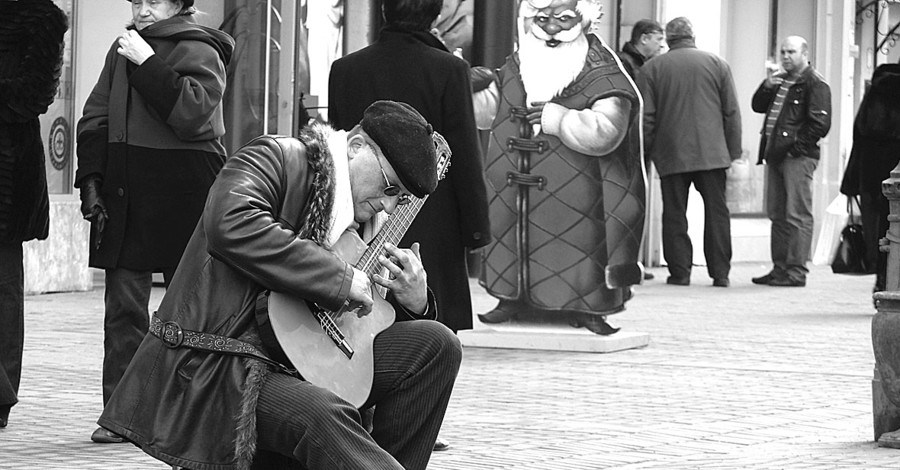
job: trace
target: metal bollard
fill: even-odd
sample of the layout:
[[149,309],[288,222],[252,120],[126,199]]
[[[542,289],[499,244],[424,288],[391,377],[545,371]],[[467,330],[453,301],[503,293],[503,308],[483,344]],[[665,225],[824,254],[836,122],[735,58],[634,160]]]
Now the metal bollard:
[[872,321],[872,338],[875,361],[874,377],[872,382],[874,438],[877,442],[884,434],[889,433],[878,444],[894,447],[883,441],[897,442],[894,431],[900,430],[900,164],[891,171],[891,177],[882,182],[882,191],[889,202],[890,212],[888,218],[889,226],[886,236],[879,243],[881,251],[887,251],[888,255],[885,291],[877,292],[873,295],[877,311]]

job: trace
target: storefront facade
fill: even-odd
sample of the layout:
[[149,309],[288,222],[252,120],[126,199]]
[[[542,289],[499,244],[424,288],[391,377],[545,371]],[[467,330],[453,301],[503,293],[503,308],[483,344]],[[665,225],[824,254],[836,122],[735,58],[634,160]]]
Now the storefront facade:
[[[764,76],[766,59],[774,55],[783,36],[798,34],[809,39],[812,63],[833,87],[834,128],[822,144],[822,160],[815,176],[816,249],[831,242],[819,234],[826,206],[837,196],[840,177],[849,151],[852,120],[865,83],[877,63],[896,60],[897,52],[878,44],[900,17],[899,6],[885,0],[869,2],[842,0],[619,0],[604,3],[604,16],[593,29],[615,49],[630,37],[631,26],[640,18],[653,18],[663,23],[676,16],[688,16],[695,26],[698,47],[720,54],[732,67],[742,111],[744,156],[729,172],[728,199],[733,215],[735,261],[768,261],[768,222],[763,213],[764,167],[755,165],[762,116],[750,111],[750,97]],[[379,0],[196,0],[200,23],[228,31],[236,40],[234,59],[228,70],[228,90],[225,99],[227,134],[224,141],[230,153],[248,140],[263,133],[294,134],[307,115],[326,120],[328,70],[333,59],[372,42],[380,25]],[[26,244],[26,289],[29,293],[90,289],[92,275],[87,266],[88,223],[80,217],[78,196],[72,185],[75,166],[74,130],[85,101],[99,75],[106,51],[131,18],[129,2],[121,0],[54,0],[70,17],[64,71],[57,100],[42,120],[51,196],[51,238]],[[442,29],[451,38],[450,27],[465,29],[453,32],[454,46],[475,65],[497,66],[512,48],[516,0],[446,0]],[[702,206],[698,194],[692,197],[690,226],[695,243],[702,241]],[[654,265],[661,263],[659,225],[651,224],[646,263]],[[648,210],[660,215],[661,204],[655,194]],[[702,248],[696,245],[695,250],[702,264]]]

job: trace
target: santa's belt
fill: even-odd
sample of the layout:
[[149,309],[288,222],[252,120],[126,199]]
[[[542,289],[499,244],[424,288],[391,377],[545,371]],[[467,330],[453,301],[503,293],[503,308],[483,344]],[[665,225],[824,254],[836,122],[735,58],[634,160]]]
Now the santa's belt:
[[543,190],[547,183],[547,179],[545,176],[528,174],[513,171],[509,171],[507,174],[507,185],[510,186],[514,184],[525,186],[537,186],[538,190]]
[[283,365],[269,358],[261,351],[251,344],[238,339],[214,334],[182,329],[176,321],[163,321],[154,315],[151,320],[149,332],[160,340],[167,348],[174,349],[182,347],[216,353],[244,357],[259,360],[286,374],[299,377],[298,372]]
[[514,137],[507,138],[507,149],[510,151],[521,151],[542,153],[548,150],[549,146],[548,142],[544,140]]

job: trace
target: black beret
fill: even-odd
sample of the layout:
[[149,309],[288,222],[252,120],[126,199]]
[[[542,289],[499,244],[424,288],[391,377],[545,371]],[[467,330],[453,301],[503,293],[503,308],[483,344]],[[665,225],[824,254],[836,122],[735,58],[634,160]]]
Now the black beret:
[[411,106],[405,103],[390,101],[376,101],[365,110],[360,126],[380,148],[386,158],[397,174],[402,184],[415,196],[420,198],[434,191],[438,182],[436,165],[437,160],[432,126]]

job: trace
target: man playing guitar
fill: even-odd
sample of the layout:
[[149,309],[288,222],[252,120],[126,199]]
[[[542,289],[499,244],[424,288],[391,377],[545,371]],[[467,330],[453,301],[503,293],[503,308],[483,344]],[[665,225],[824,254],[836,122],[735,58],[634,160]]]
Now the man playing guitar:
[[[403,250],[388,242],[373,258],[383,271],[373,276],[339,256],[336,247],[348,232],[372,233],[366,228],[381,213],[400,215],[404,204],[422,199],[437,188],[439,156],[447,145],[417,111],[402,102],[378,101],[367,109],[359,126],[344,133],[319,124],[304,130],[299,138],[264,136],[253,140],[229,158],[210,191],[204,212],[145,338],[98,423],[132,441],[149,454],[176,467],[196,469],[295,468],[299,462],[306,469],[332,468],[425,469],[446,410],[461,360],[461,347],[453,332],[434,320],[438,313],[418,254],[418,244]],[[373,283],[387,290],[386,299],[394,309],[390,323],[373,341],[374,370],[370,388],[361,405],[302,377],[282,348],[272,331],[265,295],[270,292],[296,297],[338,325],[374,314],[386,300],[373,293]],[[362,426],[359,411],[376,405],[371,433]]]

